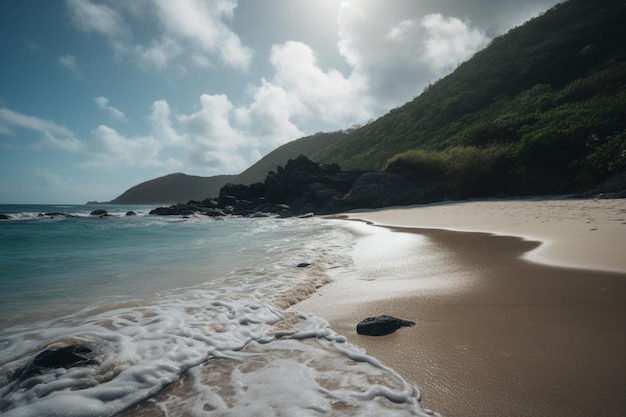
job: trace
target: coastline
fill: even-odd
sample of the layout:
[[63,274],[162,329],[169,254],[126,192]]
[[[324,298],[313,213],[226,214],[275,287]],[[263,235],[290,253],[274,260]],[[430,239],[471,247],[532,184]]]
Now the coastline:
[[[359,265],[363,261],[355,260],[355,270],[349,271],[294,308],[327,318],[332,328],[397,371],[421,390],[423,406],[450,417],[481,416],[579,415],[612,416],[626,412],[626,293],[626,261],[622,255],[626,242],[626,200],[546,200],[478,201],[397,208],[347,213],[346,218],[385,226],[383,238],[414,236],[420,239],[412,248],[410,262],[402,266],[403,278],[394,280],[385,275],[385,266]],[[417,322],[416,326],[379,338],[356,335],[355,325],[366,316],[388,314]],[[363,249],[356,247],[355,256]]]

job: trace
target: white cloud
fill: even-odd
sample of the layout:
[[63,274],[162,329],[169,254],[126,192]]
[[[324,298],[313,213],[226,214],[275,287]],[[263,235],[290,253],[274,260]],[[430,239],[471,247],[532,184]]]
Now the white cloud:
[[22,114],[6,108],[0,108],[0,124],[5,132],[11,132],[10,127],[21,129],[30,130],[39,133],[43,139],[38,144],[38,146],[46,146],[70,152],[78,152],[84,149],[83,143],[75,137],[74,133],[67,128],[50,121],[33,116]]
[[59,64],[64,67],[71,71],[76,77],[81,78],[82,76],[82,72],[77,62],[76,57],[70,54],[65,54],[67,55],[60,56],[58,60]]
[[172,61],[176,60],[183,52],[183,48],[174,40],[168,37],[164,37],[153,41],[151,45],[147,47],[140,45],[135,45],[133,56],[144,69],[149,70],[157,69],[158,70],[163,70],[170,66]]
[[307,45],[297,42],[286,42],[288,43],[273,46],[270,60],[274,66],[275,72],[273,82],[285,90],[291,96],[301,103],[310,113],[326,122],[335,124],[351,120],[368,119],[371,115],[371,104],[367,98],[367,86],[366,81],[358,72],[353,72],[349,77],[345,77],[339,71],[331,69],[324,72],[319,66],[314,51]]
[[262,153],[266,153],[276,147],[294,139],[305,135],[292,121],[293,118],[306,115],[307,111],[302,102],[295,96],[291,94],[281,87],[263,80],[261,86],[255,88],[252,98],[253,102],[247,107],[238,108],[235,112],[235,121],[246,131],[248,136],[256,139],[256,143]]
[[170,35],[189,42],[191,46],[205,52],[216,54],[226,65],[239,69],[248,69],[252,56],[252,50],[242,45],[239,37],[222,21],[232,18],[237,2],[233,0],[217,0],[209,2],[198,0],[178,0],[174,2],[167,0],[157,0],[158,16]]
[[477,29],[472,29],[469,23],[461,21],[460,19],[452,17],[447,18],[439,14],[431,14],[424,17],[421,22],[421,26],[426,30],[425,50],[424,55],[425,61],[431,65],[436,71],[445,72],[454,69],[457,65],[471,57],[475,52],[486,45],[489,39],[484,33]]
[[[67,0],[66,4],[77,28],[84,31],[97,33],[107,39],[117,58],[134,61],[145,70],[164,70],[172,68],[184,74],[187,63],[207,69],[210,56],[214,56],[227,66],[240,70],[248,70],[253,54],[251,49],[243,45],[240,39],[225,22],[233,17],[237,2],[233,0],[180,0],[174,1],[166,0],[123,2],[105,4],[95,4],[89,0]],[[153,31],[148,36],[149,40],[138,42],[130,29],[131,23],[152,27]]]
[[80,164],[80,166],[85,168],[112,169],[118,169],[124,167],[153,167],[164,166],[163,162],[159,158],[159,153],[162,148],[161,143],[152,136],[142,136],[131,138],[125,137],[114,129],[104,125],[101,125],[92,131],[93,140],[90,144],[89,148],[87,152],[92,158]]
[[432,14],[389,24],[377,16],[374,8],[365,6],[377,3],[353,3],[346,7],[341,8],[339,19],[339,37],[338,48],[340,53],[356,74],[366,80],[370,98],[382,110],[409,100],[429,82],[439,79],[488,43],[489,39],[484,32],[471,26],[470,22],[461,20],[455,17],[446,17],[440,14]]
[[153,103],[151,107],[152,112],[149,118],[149,120],[153,134],[158,140],[166,146],[175,146],[184,144],[184,138],[178,134],[172,125],[170,114],[170,108],[166,100],[158,100]]
[[127,29],[121,16],[112,8],[104,4],[95,4],[88,0],[65,0],[74,23],[79,29],[88,32],[94,32],[107,37],[118,37],[126,33]]
[[187,115],[182,114],[177,117],[188,149],[190,162],[196,165],[226,169],[229,173],[245,169],[247,164],[240,154],[242,149],[251,145],[242,133],[231,125],[231,120],[233,105],[224,95],[210,95],[204,94],[200,97],[201,109],[194,113]]
[[94,98],[94,102],[95,102],[99,109],[105,110],[113,120],[120,121],[127,121],[124,113],[110,104],[108,98],[101,96]]

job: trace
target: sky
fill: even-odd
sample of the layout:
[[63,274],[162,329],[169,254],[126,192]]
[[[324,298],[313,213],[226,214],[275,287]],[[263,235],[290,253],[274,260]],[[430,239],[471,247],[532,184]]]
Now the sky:
[[0,204],[82,204],[89,200],[109,201],[133,185],[174,172],[203,176],[240,173],[275,148],[290,141],[322,131],[337,131],[369,122],[419,95],[426,86],[446,75],[495,38],[555,5],[555,0],[67,0],[0,1]]

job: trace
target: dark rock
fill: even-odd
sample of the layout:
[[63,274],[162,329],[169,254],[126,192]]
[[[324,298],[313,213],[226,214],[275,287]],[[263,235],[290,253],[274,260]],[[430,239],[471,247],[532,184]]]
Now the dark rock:
[[95,216],[107,216],[109,215],[107,211],[103,209],[97,209],[90,212],[90,215]]
[[203,200],[201,202],[204,207],[211,208],[217,208],[218,206],[218,205],[217,201],[213,199],[208,198]]
[[55,212],[47,212],[49,213],[41,214],[41,213],[37,216],[41,217],[45,217],[44,216],[52,218],[57,217],[59,217],[72,218],[76,216],[67,213]]
[[394,332],[398,329],[404,327],[410,327],[416,324],[415,322],[403,320],[390,316],[382,315],[384,316],[369,317],[360,322],[356,327],[357,333],[362,335],[377,336],[387,335]]
[[264,183],[256,183],[249,185],[227,183],[220,190],[218,200],[220,204],[235,204],[227,202],[223,203],[221,199],[228,197],[233,197],[237,200],[246,200],[250,201],[265,196],[266,188]]
[[223,217],[227,215],[225,212],[219,209],[215,208],[207,208],[201,213],[203,214],[212,217]]
[[310,263],[300,263],[296,266],[299,268],[305,268],[311,265]]
[[150,215],[169,215],[188,216],[194,214],[195,210],[191,207],[184,204],[178,204],[168,207],[159,207],[154,209],[149,212]]
[[67,369],[75,367],[95,365],[99,363],[95,360],[93,351],[89,347],[82,345],[71,345],[58,348],[49,348],[39,353],[30,364],[18,372],[17,378],[25,379],[35,375],[40,374],[50,369],[63,368]]
[[11,216],[5,214],[1,214],[0,212],[0,220],[8,220],[12,218]]
[[126,216],[136,216],[137,214],[136,212],[132,211],[128,211],[126,214]]

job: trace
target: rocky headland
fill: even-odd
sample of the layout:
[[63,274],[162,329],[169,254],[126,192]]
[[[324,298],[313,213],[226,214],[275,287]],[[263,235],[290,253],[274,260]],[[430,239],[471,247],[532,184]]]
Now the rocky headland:
[[420,178],[419,172],[401,171],[344,171],[336,164],[326,164],[313,162],[303,155],[289,161],[286,165],[268,173],[264,182],[255,183],[250,185],[234,184],[227,184],[220,189],[219,196],[198,201],[193,200],[188,202],[154,209],[149,213],[155,215],[202,215],[217,217],[229,215],[248,216],[274,216],[288,217],[315,214],[327,215],[359,208],[377,208],[398,205],[406,205],[441,201],[444,197],[439,185],[430,178]]

